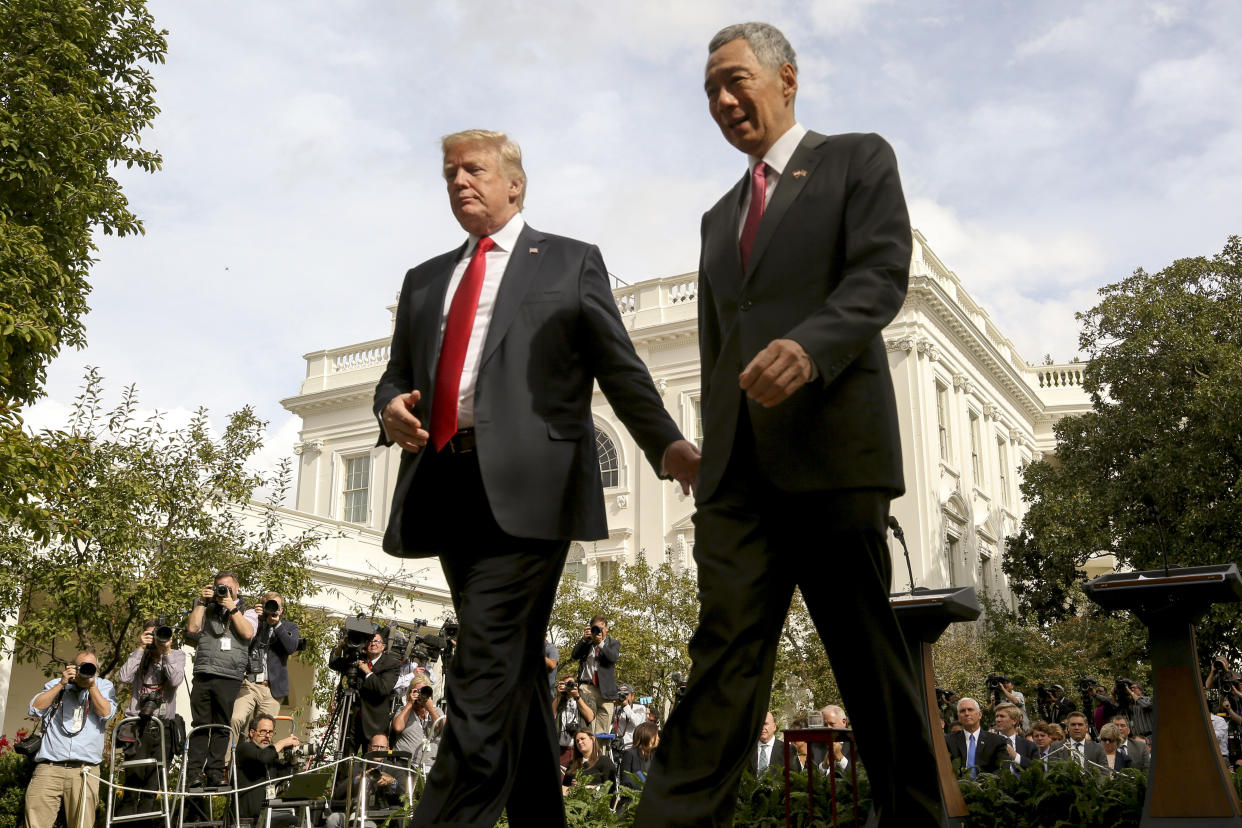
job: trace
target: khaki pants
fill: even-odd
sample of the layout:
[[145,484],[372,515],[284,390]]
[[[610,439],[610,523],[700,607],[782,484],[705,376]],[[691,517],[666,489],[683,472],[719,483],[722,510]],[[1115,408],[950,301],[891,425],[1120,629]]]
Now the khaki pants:
[[49,763],[39,763],[36,768],[25,795],[25,817],[28,828],[50,828],[54,823],[63,803],[68,828],[80,828],[82,808],[86,810],[85,824],[89,828],[95,824],[95,813],[98,801],[99,765],[85,767],[91,774],[83,786],[83,768],[60,767]]
[[614,705],[614,701],[604,699],[599,689],[593,685],[580,682],[578,686],[581,694],[590,698],[595,710],[594,718],[591,723],[591,731],[596,734],[605,733],[611,733]]
[[238,743],[247,737],[249,723],[255,714],[262,713],[274,716],[279,713],[280,703],[272,697],[269,687],[244,679],[234,704],[231,719],[234,742]]

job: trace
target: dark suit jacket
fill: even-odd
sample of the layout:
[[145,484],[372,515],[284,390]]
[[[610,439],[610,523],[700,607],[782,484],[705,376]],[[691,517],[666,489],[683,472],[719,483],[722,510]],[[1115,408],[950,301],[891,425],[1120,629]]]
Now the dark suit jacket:
[[[1015,749],[1017,756],[1016,762],[1022,768],[1026,768],[1039,758],[1039,749],[1036,744],[1018,733],[1015,738]],[[1002,744],[1002,764],[1008,759],[1008,752]],[[997,734],[1004,740],[1003,734]]]
[[[1084,756],[1087,762],[1101,765],[1105,765],[1105,760],[1103,747],[1098,743],[1088,738],[1084,742]],[[1063,746],[1065,750],[1059,755],[1064,760],[1074,761],[1073,755],[1074,751],[1072,740],[1067,738],[1064,742],[1058,742],[1054,747],[1058,745]]]
[[[862,486],[904,491],[895,398],[881,331],[900,309],[907,288],[911,251],[911,232],[893,151],[879,135],[851,134],[828,137],[809,131],[793,154],[763,215],[745,273],[738,248],[738,229],[749,176],[745,176],[703,217],[699,296],[704,444],[697,499],[707,501],[721,480],[730,455],[742,405],[746,404],[759,464],[772,484],[786,491],[821,491]],[[745,400],[737,376],[755,355],[777,338],[795,339],[811,357],[820,375],[779,405],[766,409]]]
[[[617,690],[615,675],[615,666],[619,656],[620,644],[618,640],[607,635],[602,643],[600,653],[597,662],[597,670],[598,688],[605,702],[615,701]],[[579,676],[581,675],[582,663],[588,656],[593,643],[579,639],[571,654],[571,658],[579,662]]]
[[1146,770],[1149,760],[1149,750],[1147,745],[1143,742],[1133,738],[1126,740],[1126,749],[1131,763],[1130,766],[1140,770]]
[[[1008,758],[1005,738],[991,731],[979,730],[976,748],[976,767],[983,772],[996,772]],[[968,745],[965,731],[959,731],[947,734],[945,738],[951,760],[959,760],[962,767],[967,767]]]
[[[372,673],[364,678],[358,693],[360,703],[359,722],[362,732],[362,738],[368,741],[375,734],[388,732],[391,719],[391,697],[400,673],[401,664],[399,660],[388,652],[384,652],[372,667]],[[333,670],[343,672],[356,661],[343,656],[332,659],[329,665]]]
[[[480,470],[490,509],[504,532],[521,538],[592,540],[608,536],[591,408],[595,381],[658,473],[665,448],[682,436],[666,410],[621,321],[601,254],[594,245],[537,231],[528,225],[521,231],[500,285],[483,348],[474,396],[474,416]],[[416,388],[422,393],[413,415],[429,424],[440,343],[440,321],[451,272],[465,250],[465,245],[413,268],[406,275],[399,300],[389,363],[375,391],[374,410],[378,417],[391,398]],[[403,453],[383,549],[394,555],[415,557],[435,552],[419,546],[416,531],[403,532],[406,497],[423,452]],[[389,445],[381,423],[380,445]]]
[[[783,768],[785,764],[784,757],[785,743],[777,737],[773,742],[769,759],[768,771],[774,768]],[[747,766],[752,775],[756,774],[758,769],[758,739],[749,749],[749,756]],[[800,761],[791,751],[790,762],[790,770],[801,771]]]
[[[288,657],[296,651],[300,633],[299,627],[294,622],[283,619],[272,631],[266,660],[267,678],[271,695],[278,700],[289,695],[289,681],[287,667]],[[252,648],[259,638],[261,627],[251,639]],[[266,626],[264,618],[260,615],[259,624]]]

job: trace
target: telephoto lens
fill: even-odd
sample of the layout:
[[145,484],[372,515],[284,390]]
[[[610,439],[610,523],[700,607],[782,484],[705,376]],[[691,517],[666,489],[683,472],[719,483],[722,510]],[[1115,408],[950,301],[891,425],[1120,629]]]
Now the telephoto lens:
[[97,672],[97,666],[91,662],[84,662],[77,666],[78,675],[84,678],[89,678],[95,676]]

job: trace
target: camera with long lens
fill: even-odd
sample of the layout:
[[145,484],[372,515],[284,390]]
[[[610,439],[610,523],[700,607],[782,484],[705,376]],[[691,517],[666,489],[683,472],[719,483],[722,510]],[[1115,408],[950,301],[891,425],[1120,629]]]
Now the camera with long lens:
[[993,673],[987,676],[986,683],[987,691],[993,705],[1000,703],[1004,697],[1003,685],[1009,681],[1007,677],[1001,674]]
[[271,617],[276,617],[280,615],[281,611],[281,604],[274,599],[270,599],[265,601],[262,608],[264,616]]
[[228,598],[231,594],[230,587],[226,584],[214,584],[214,597],[218,599]]
[[289,745],[283,748],[280,753],[280,762],[286,765],[293,765],[307,759],[313,755],[314,746],[311,744],[299,744],[297,745]]
[[360,616],[346,619],[340,630],[340,635],[343,640],[341,647],[342,657],[347,660],[348,666],[341,671],[348,685],[355,688],[361,685],[363,677],[356,663],[362,659],[365,649],[378,630],[376,625]]
[[1098,687],[1099,683],[1094,678],[1088,677],[1080,677],[1078,681],[1078,689],[1080,693],[1088,694],[1093,692],[1094,688]]
[[81,664],[77,665],[77,676],[84,678],[89,678],[94,677],[97,673],[97,665],[91,662],[84,662]]

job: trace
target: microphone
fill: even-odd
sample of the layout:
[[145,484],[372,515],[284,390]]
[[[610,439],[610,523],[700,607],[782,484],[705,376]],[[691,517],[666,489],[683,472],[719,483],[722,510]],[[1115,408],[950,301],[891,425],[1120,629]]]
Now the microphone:
[[902,546],[909,577],[910,587],[910,593],[913,594],[916,590],[913,578],[911,561],[903,530],[896,517],[890,514],[887,521],[889,527],[893,534],[898,540]]

